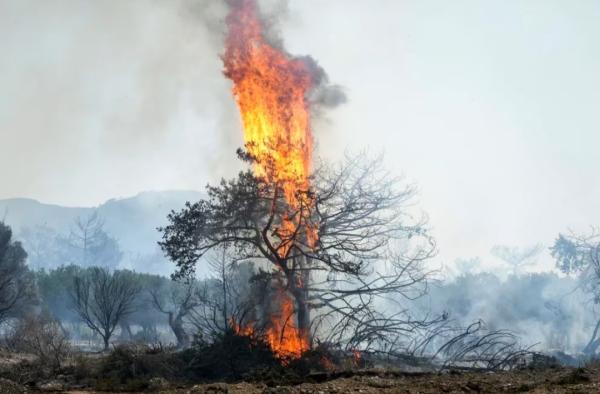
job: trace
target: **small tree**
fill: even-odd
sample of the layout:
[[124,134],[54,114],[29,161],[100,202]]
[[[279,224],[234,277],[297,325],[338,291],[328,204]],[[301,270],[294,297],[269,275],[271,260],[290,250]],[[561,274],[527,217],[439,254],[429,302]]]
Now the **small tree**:
[[74,265],[62,266],[47,271],[43,269],[35,272],[35,279],[40,299],[46,311],[52,315],[53,319],[59,321],[61,325],[72,323],[79,323],[79,318],[73,307],[72,300],[70,296],[75,277],[83,275],[87,269]]
[[161,289],[156,288],[149,290],[152,304],[157,310],[166,315],[168,319],[168,323],[176,338],[178,348],[184,348],[188,347],[190,343],[189,337],[184,327],[185,319],[197,305],[197,299],[195,295],[195,281],[191,280],[186,283],[171,283],[168,289],[163,288]]
[[[551,248],[551,254],[555,258],[557,267],[564,273],[578,275],[583,290],[591,295],[591,300],[594,306],[600,305],[600,230],[596,228],[592,228],[590,235],[560,234]],[[583,352],[589,355],[594,354],[600,345],[600,319],[598,319],[592,333],[589,341],[584,348]]]
[[137,297],[140,292],[141,288],[134,275],[127,271],[116,271],[112,273],[105,269],[94,267],[81,275],[75,276],[71,295],[75,309],[82,321],[92,330],[102,337],[104,344],[104,349],[108,350],[110,339],[116,328],[123,319],[135,311]]
[[27,254],[20,243],[12,240],[12,232],[10,228],[0,221],[0,323],[8,318],[20,315],[23,310],[29,307],[35,302],[36,298],[33,276],[26,265]]
[[108,268],[115,268],[122,259],[122,254],[117,240],[108,235],[104,230],[104,221],[95,210],[92,214],[86,217],[78,217],[75,221],[75,225],[72,229],[67,241],[75,251],[77,256],[74,262],[84,266],[102,266]]

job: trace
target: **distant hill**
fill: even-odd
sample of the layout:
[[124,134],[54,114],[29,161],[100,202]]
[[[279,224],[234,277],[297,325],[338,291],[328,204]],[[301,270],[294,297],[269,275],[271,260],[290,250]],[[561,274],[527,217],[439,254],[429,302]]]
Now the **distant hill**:
[[[66,207],[57,205],[47,204],[31,199],[20,198],[0,200],[0,219],[12,227],[17,239],[23,228],[45,225],[54,229],[59,233],[68,234],[72,227],[77,217],[90,215],[95,209],[104,220],[105,231],[118,240],[123,251],[129,256],[148,255],[157,252],[157,241],[161,238],[156,228],[165,224],[167,214],[172,210],[180,210],[187,201],[195,202],[203,196],[200,192],[192,191],[160,191],[158,192],[143,192],[131,198],[112,199],[96,207]],[[131,267],[140,270],[145,267]],[[125,266],[133,263],[125,261]]]

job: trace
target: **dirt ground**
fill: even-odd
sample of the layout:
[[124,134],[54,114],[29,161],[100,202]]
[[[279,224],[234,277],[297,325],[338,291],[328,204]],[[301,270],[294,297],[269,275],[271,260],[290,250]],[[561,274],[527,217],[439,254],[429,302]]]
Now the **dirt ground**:
[[565,368],[555,368],[542,370],[527,370],[515,372],[489,373],[482,372],[431,374],[398,374],[392,375],[384,373],[375,374],[371,373],[336,379],[322,383],[306,383],[295,386],[269,387],[249,383],[200,385],[188,389],[176,390],[177,393],[203,394],[214,393],[262,393],[301,394],[317,393],[321,394],[338,393],[408,393],[412,394],[421,393],[572,393],[600,393],[600,369],[588,368],[581,369]]
[[[154,378],[153,391],[166,394],[235,394],[239,393],[296,394],[370,393],[433,393],[600,393],[600,364],[595,363],[584,368],[551,367],[540,369],[526,369],[510,372],[452,372],[438,373],[412,372],[394,372],[382,370],[366,370],[342,373],[333,376],[320,374],[310,376],[306,383],[295,385],[270,387],[263,383],[221,383],[181,386],[177,387],[161,378]],[[68,387],[49,383],[35,387],[25,387],[4,379],[0,379],[0,394],[15,394],[45,392],[58,392],[76,394],[89,394],[95,391],[67,389]]]

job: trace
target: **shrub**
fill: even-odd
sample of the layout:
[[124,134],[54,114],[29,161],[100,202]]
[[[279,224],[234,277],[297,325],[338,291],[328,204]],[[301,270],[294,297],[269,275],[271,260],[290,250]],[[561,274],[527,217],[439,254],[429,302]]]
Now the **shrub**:
[[230,329],[221,334],[217,334],[212,342],[207,342],[201,337],[196,338],[191,349],[186,351],[189,364],[189,373],[193,378],[203,380],[229,380],[248,379],[262,370],[281,367],[280,362],[266,343],[258,338],[239,335]]
[[5,340],[8,349],[12,351],[32,354],[37,357],[41,365],[48,366],[54,371],[59,370],[71,352],[71,348],[68,337],[58,322],[45,314],[38,316],[31,315],[19,320],[12,328],[9,332]]
[[153,378],[161,377],[167,380],[179,380],[184,378],[185,365],[179,354],[161,346],[129,345],[121,345],[116,347],[106,356],[100,362],[96,388],[100,390],[140,390],[147,389],[147,383]]

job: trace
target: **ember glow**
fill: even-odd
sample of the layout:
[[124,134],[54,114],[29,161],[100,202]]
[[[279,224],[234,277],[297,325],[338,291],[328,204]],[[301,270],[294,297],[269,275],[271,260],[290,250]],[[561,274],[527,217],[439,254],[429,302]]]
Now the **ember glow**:
[[[233,81],[233,93],[239,108],[243,125],[245,143],[248,153],[257,159],[254,169],[257,176],[265,177],[283,191],[286,200],[292,211],[297,211],[305,202],[300,191],[307,191],[309,187],[309,176],[311,168],[312,138],[310,123],[310,108],[307,97],[315,83],[309,64],[303,58],[295,58],[270,44],[265,38],[265,30],[258,13],[257,0],[232,0],[227,22],[229,29],[224,57],[225,75]],[[275,306],[276,310],[270,313],[266,337],[272,349],[281,356],[298,357],[310,347],[309,333],[298,328],[295,315],[295,302],[282,285],[277,285]],[[303,227],[306,246],[314,245],[318,233],[299,215],[283,215],[278,231],[281,240],[289,239],[299,226]],[[278,256],[286,256],[290,247],[289,242],[282,241],[277,248]],[[246,333],[246,327],[238,331]]]

